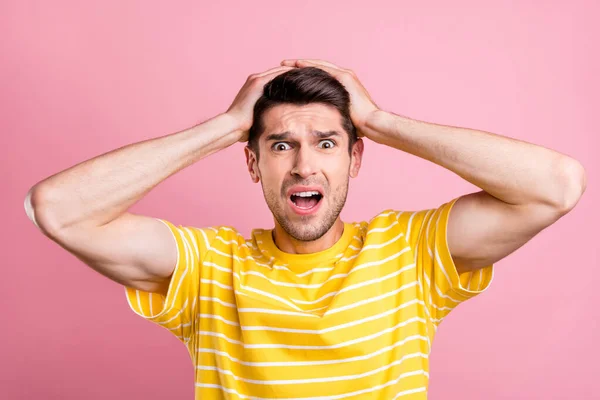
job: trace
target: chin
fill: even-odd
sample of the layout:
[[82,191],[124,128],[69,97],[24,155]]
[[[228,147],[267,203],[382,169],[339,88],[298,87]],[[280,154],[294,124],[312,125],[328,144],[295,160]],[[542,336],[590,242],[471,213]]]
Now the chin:
[[307,242],[314,241],[318,239],[325,234],[313,229],[309,228],[307,229],[292,229],[291,232],[286,230],[289,235],[296,240],[301,241]]
[[313,241],[318,239],[327,233],[333,224],[327,224],[327,220],[324,216],[316,214],[316,215],[301,216],[295,215],[291,219],[285,218],[284,221],[279,221],[282,228],[293,238],[300,241]]

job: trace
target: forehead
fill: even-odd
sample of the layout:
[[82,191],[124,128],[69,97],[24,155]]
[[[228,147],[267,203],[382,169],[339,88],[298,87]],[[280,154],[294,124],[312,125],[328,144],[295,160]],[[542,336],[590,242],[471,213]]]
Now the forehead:
[[[294,134],[304,134],[316,130],[324,132],[332,130],[343,131],[341,115],[335,107],[329,105],[316,103],[299,106],[290,104],[281,104],[271,108],[263,115],[264,133],[276,133],[288,131]],[[263,139],[266,136],[262,135]]]

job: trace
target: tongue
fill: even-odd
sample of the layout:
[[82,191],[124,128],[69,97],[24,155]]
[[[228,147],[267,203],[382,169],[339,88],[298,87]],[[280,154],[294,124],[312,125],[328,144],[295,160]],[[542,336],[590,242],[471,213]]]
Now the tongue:
[[317,198],[315,196],[307,197],[293,196],[295,197],[294,202],[298,207],[302,208],[306,208],[306,209],[314,207],[318,202]]

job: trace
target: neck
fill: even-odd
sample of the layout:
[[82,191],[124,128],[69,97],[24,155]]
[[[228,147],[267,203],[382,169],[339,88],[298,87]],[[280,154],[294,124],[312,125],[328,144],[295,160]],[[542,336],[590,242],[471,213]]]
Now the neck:
[[313,241],[303,241],[292,238],[275,220],[275,227],[273,231],[273,239],[277,247],[284,252],[294,254],[305,254],[314,253],[326,250],[334,245],[342,236],[344,229],[344,224],[338,215],[337,220],[325,235]]

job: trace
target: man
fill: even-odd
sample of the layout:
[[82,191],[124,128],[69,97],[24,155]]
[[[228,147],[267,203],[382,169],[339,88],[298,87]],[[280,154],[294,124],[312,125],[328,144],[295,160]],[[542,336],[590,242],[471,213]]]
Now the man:
[[[25,202],[28,215],[46,235],[103,275],[124,285],[130,307],[139,315],[169,330],[187,346],[195,366],[196,398],[211,399],[345,399],[426,399],[431,342],[438,325],[457,305],[487,289],[493,277],[493,265],[574,208],[586,187],[585,171],[576,160],[546,148],[484,132],[417,121],[379,109],[353,72],[321,60],[284,60],[279,67],[250,76],[227,111],[199,125],[177,133],[126,146],[80,164],[40,182],[31,189]],[[274,229],[255,229],[246,239],[233,228],[176,226],[167,221],[128,213],[127,209],[161,181],[185,167],[238,141],[248,141],[245,152],[249,174],[254,182],[261,183],[265,199],[274,217]],[[452,171],[482,189],[426,211],[383,211],[366,222],[344,223],[339,216],[346,199],[349,177],[356,177],[361,165],[364,138],[422,157]]]

